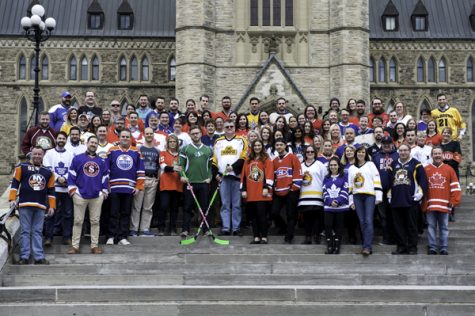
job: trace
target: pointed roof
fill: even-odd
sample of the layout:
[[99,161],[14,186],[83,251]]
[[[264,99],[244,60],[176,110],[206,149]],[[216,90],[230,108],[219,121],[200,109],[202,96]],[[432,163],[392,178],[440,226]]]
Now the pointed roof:
[[123,0],[120,6],[119,7],[117,12],[119,13],[126,14],[132,14],[133,12],[133,11],[130,5],[127,0]]
[[413,12],[412,13],[413,16],[427,16],[428,14],[428,12],[425,6],[422,1],[423,0],[419,0]]
[[99,0],[93,0],[91,4],[88,8],[87,12],[90,13],[104,13],[104,12],[98,1]]
[[271,53],[269,57],[263,65],[262,69],[258,72],[256,76],[250,84],[243,95],[240,99],[234,110],[238,111],[239,109],[244,103],[249,96],[252,91],[263,76],[272,64],[275,64],[279,69],[295,91],[297,95],[303,102],[306,106],[309,103],[298,87],[295,82],[292,78],[282,62],[277,58],[275,54]]
[[389,1],[387,4],[383,13],[383,16],[398,16],[399,14],[399,13],[396,7],[392,1],[393,0],[389,0]]

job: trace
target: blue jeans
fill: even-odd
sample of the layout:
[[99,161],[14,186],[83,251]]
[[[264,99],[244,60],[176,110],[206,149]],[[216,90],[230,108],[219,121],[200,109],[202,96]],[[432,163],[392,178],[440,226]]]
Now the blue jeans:
[[33,254],[34,261],[44,259],[43,244],[42,246],[43,238],[42,234],[45,215],[45,210],[33,207],[23,207],[19,209],[21,233],[20,234],[20,259],[29,260],[32,247]]
[[353,194],[354,202],[356,211],[359,219],[361,230],[362,230],[363,248],[366,249],[372,250],[372,246],[374,233],[373,221],[374,217],[375,201],[375,196],[366,194]]
[[57,207],[55,214],[51,217],[47,217],[45,220],[45,225],[44,230],[45,238],[49,239],[53,239],[54,235],[55,227],[60,226],[62,229],[62,235],[64,240],[71,239],[72,237],[73,215],[73,203],[72,199],[67,192],[55,192]]
[[231,231],[230,223],[232,218],[232,231],[236,231],[240,229],[241,217],[241,202],[240,181],[236,179],[229,177],[224,177],[221,183],[220,190],[220,195],[222,203],[221,211],[220,211],[222,222],[222,231]]
[[[428,238],[428,245],[430,250],[447,250],[448,246],[448,237],[449,233],[448,228],[448,222],[449,214],[442,212],[433,211],[429,212],[426,215],[428,226],[427,234]],[[439,229],[439,243],[437,243],[437,225]]]

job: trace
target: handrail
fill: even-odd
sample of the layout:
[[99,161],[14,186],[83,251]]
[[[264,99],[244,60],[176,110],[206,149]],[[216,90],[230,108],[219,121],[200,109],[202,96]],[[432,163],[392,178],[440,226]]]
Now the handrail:
[[8,212],[7,212],[0,216],[0,238],[6,241],[8,245],[9,250],[11,249],[12,245],[11,240],[12,242],[12,238],[11,234],[6,227],[6,223],[9,217],[17,216],[15,213],[16,208],[15,206],[11,206]]

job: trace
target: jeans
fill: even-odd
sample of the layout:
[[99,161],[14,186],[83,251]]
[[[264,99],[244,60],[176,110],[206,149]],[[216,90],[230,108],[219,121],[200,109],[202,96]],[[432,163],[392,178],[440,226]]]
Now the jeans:
[[[448,246],[448,237],[449,233],[448,228],[448,222],[449,214],[442,212],[432,211],[427,213],[428,231],[428,243],[429,249],[434,250],[447,250]],[[437,243],[437,225],[439,229],[439,243]]]
[[[222,203],[221,211],[220,211],[222,222],[222,230],[228,232],[232,229],[232,231],[237,231],[240,229],[241,217],[241,201],[240,182],[238,179],[229,177],[224,177],[221,183],[220,190],[220,195]],[[229,226],[232,224],[232,227]]]
[[379,216],[381,223],[382,232],[383,236],[383,241],[389,243],[394,242],[395,237],[393,220],[392,218],[391,207],[389,202],[387,198],[387,192],[383,192],[383,200],[377,207],[377,213]]
[[[20,236],[20,259],[29,260],[31,251],[33,251],[33,257],[35,261],[38,260],[44,259],[43,244],[42,245],[43,239],[42,233],[45,216],[45,210],[33,207],[23,207],[19,209],[21,233]],[[31,248],[29,247],[31,242]]]
[[45,223],[44,232],[46,239],[53,239],[54,235],[54,229],[59,223],[59,227],[62,227],[62,231],[63,239],[67,240],[72,238],[73,214],[73,202],[71,198],[68,193],[64,192],[55,192],[57,207],[54,215],[45,219]]
[[372,250],[372,246],[374,234],[374,229],[373,225],[375,202],[375,196],[366,194],[354,194],[354,202],[356,210],[359,220],[362,233],[362,243],[364,249]]

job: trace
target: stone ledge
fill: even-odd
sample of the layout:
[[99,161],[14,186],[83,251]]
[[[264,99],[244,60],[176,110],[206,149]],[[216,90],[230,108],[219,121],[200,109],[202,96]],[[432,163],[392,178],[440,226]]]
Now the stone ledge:
[[[7,242],[3,239],[0,239],[0,271],[2,270],[8,259],[9,255],[9,250]],[[12,217],[7,220],[6,227],[13,239],[19,232],[19,228],[20,226],[18,218]],[[9,211],[8,194],[9,189],[7,189],[0,198],[0,215],[4,214]]]

